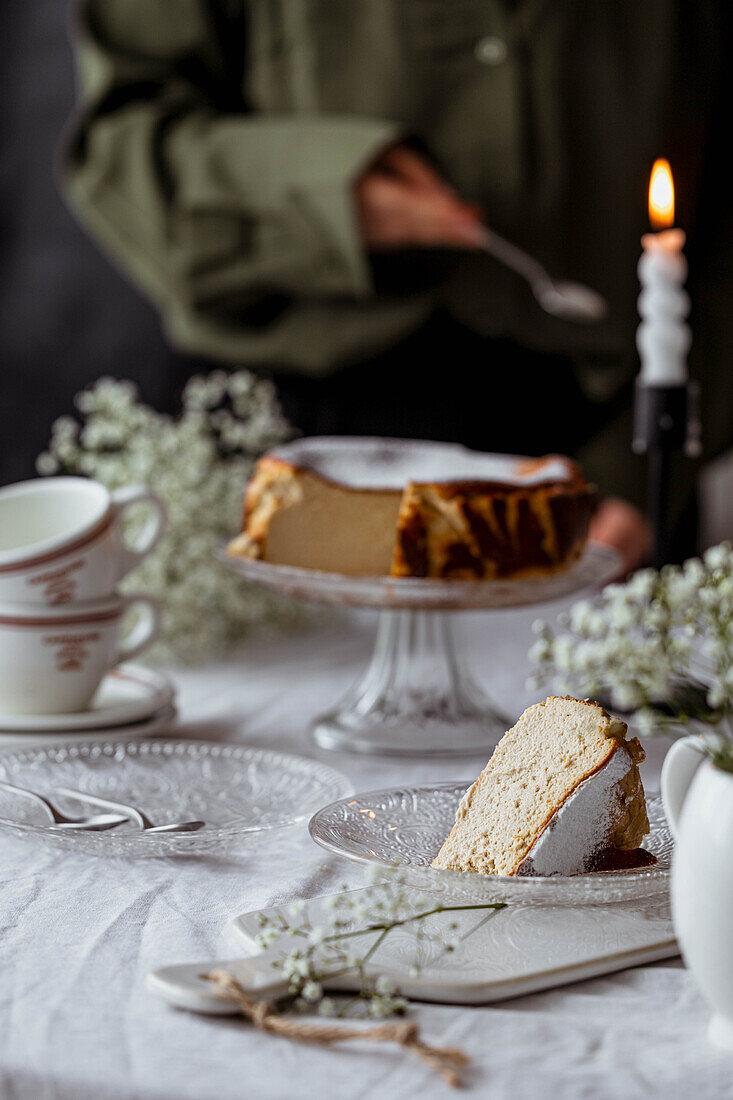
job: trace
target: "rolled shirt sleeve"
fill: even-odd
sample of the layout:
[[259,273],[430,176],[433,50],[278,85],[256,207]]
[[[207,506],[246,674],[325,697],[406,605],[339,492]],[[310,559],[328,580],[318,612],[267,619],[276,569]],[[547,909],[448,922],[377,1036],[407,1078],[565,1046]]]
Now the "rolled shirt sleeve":
[[173,338],[187,345],[186,333],[198,332],[196,351],[217,353],[216,345],[208,349],[196,316],[216,316],[221,321],[255,311],[270,297],[308,299],[369,297],[372,291],[369,266],[360,235],[352,185],[376,155],[399,137],[399,126],[389,121],[357,117],[259,115],[248,112],[227,70],[226,51],[203,0],[86,0],[79,9],[77,37],[81,104],[64,154],[63,183],[73,207],[126,270],[161,307]]

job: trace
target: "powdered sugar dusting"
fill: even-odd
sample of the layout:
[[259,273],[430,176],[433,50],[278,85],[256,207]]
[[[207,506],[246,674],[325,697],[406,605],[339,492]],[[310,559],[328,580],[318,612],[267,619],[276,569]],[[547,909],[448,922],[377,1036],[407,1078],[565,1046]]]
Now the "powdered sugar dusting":
[[530,459],[518,456],[491,454],[473,451],[459,445],[427,441],[361,437],[314,437],[294,441],[274,450],[271,455],[302,469],[310,470],[329,480],[354,488],[389,489],[403,489],[408,481],[443,483],[453,481],[483,480],[530,486],[550,481],[570,481],[574,475],[574,467],[570,460],[559,456],[551,456],[544,460]]
[[546,876],[580,874],[591,869],[595,857],[607,843],[623,809],[623,793],[619,784],[633,764],[629,752],[620,744],[607,763],[578,787],[553,817],[516,871],[518,875]]

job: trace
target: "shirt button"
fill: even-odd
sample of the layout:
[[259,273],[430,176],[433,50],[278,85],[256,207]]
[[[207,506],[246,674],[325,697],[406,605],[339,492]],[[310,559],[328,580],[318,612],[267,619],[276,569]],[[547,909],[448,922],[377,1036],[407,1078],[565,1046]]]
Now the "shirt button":
[[507,56],[508,51],[506,42],[500,38],[490,35],[482,38],[478,41],[475,47],[475,55],[478,61],[484,64],[492,66],[499,65],[505,61]]

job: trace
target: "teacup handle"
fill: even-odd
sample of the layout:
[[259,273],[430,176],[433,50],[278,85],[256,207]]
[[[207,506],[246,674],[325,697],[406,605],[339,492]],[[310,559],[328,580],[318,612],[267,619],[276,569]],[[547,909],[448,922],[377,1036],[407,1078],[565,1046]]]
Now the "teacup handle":
[[141,611],[138,620],[130,633],[118,646],[112,662],[113,666],[123,661],[129,660],[138,654],[155,640],[159,633],[161,624],[161,610],[159,602],[152,597],[140,594],[132,594],[122,598],[124,606],[123,615],[133,606],[139,607]]
[[687,736],[676,741],[667,752],[663,765],[661,776],[661,791],[664,808],[673,836],[677,837],[679,822],[685,799],[698,768],[705,758],[704,754],[701,750],[699,737]]
[[136,566],[156,545],[164,533],[167,520],[167,509],[161,498],[156,494],[142,486],[126,486],[112,492],[112,506],[115,522],[119,526],[122,516],[126,509],[132,505],[144,502],[152,505],[153,511],[147,522],[132,545],[124,545],[119,577],[123,576]]

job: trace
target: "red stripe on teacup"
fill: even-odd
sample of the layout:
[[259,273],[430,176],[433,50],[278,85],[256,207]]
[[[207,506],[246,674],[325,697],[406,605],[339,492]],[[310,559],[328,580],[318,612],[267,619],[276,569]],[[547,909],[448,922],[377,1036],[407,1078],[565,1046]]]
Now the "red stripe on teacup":
[[45,565],[69,554],[79,551],[106,531],[112,525],[113,519],[109,516],[105,516],[90,532],[71,543],[66,544],[56,549],[39,556],[26,558],[21,561],[0,565],[0,574],[11,572],[38,566]]
[[111,611],[92,613],[86,615],[64,616],[55,617],[17,618],[4,615],[0,615],[0,626],[26,627],[63,628],[70,626],[85,625],[116,620],[120,616],[122,609],[116,609]]

